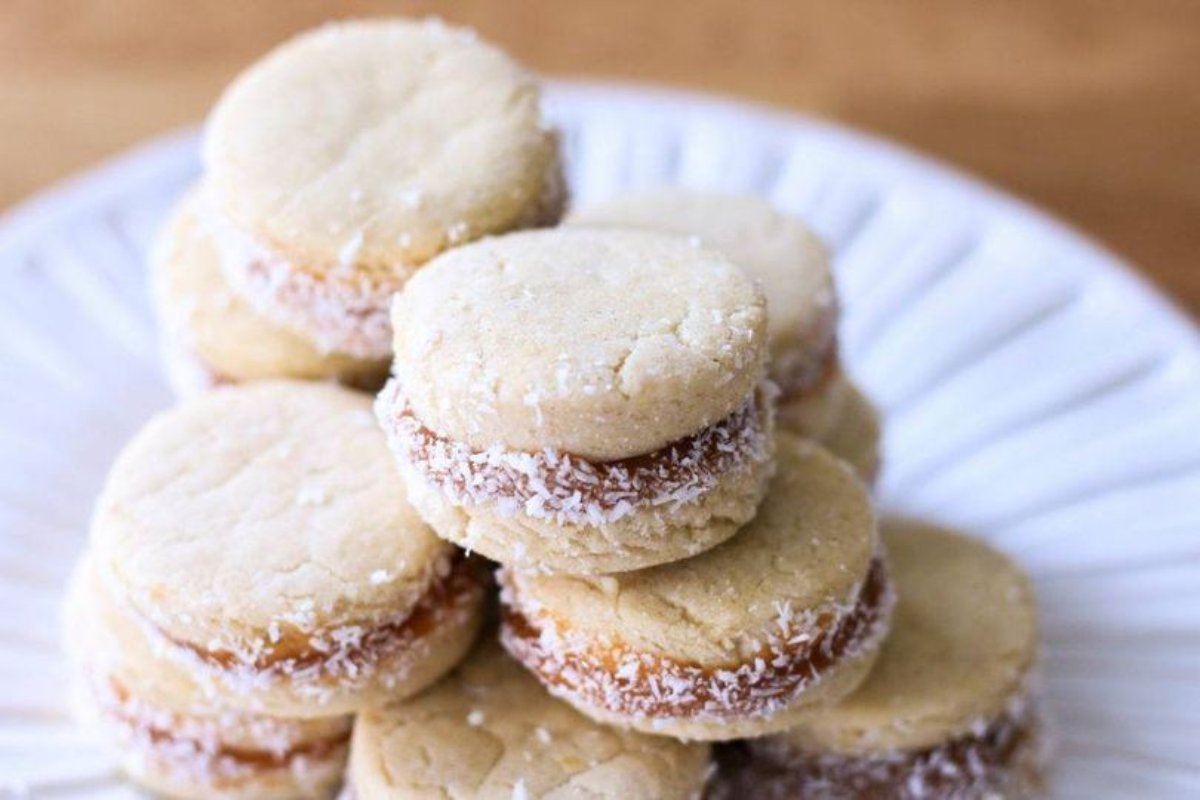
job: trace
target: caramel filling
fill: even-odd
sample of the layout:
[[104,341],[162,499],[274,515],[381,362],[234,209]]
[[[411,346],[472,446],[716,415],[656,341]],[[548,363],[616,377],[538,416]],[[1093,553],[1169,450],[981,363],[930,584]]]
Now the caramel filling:
[[174,638],[158,628],[159,634],[176,646],[186,650],[208,664],[224,669],[247,667],[256,672],[290,674],[313,668],[321,668],[336,657],[340,671],[357,674],[363,665],[377,662],[392,653],[406,649],[433,632],[446,618],[466,609],[482,588],[476,563],[457,554],[447,573],[434,581],[410,612],[402,618],[373,628],[355,639],[331,647],[322,642],[319,646],[312,636],[293,629],[282,631],[277,641],[270,643],[250,660],[235,651],[204,648],[194,643]]
[[381,395],[377,408],[393,449],[402,460],[416,468],[426,481],[461,504],[494,504],[538,518],[546,518],[565,523],[600,524],[619,520],[640,506],[681,505],[695,501],[728,474],[767,459],[770,453],[765,391],[755,391],[740,408],[713,425],[652,452],[617,460],[599,462],[552,450],[529,453],[505,450],[498,446],[482,452],[428,429],[405,402],[399,384],[394,382]]
[[757,653],[736,664],[714,666],[632,651],[621,644],[607,649],[563,647],[556,637],[547,637],[531,617],[509,604],[504,609],[502,639],[508,650],[546,685],[587,705],[626,715],[651,718],[696,717],[726,717],[773,713],[793,700],[843,660],[863,650],[882,636],[894,599],[885,562],[876,557],[850,610],[823,609],[808,628],[814,633],[791,632],[761,646]]
[[[285,749],[266,749],[208,741],[179,735],[164,723],[164,717],[156,713],[151,721],[130,713],[131,697],[127,689],[117,679],[110,677],[107,685],[115,701],[114,706],[106,709],[105,713],[116,722],[141,736],[151,746],[167,747],[169,752],[179,752],[179,745],[188,745],[191,751],[256,772],[284,769],[299,759],[319,761],[338,756],[348,745],[351,733],[350,729],[338,734],[295,744]],[[173,713],[168,716],[175,719],[178,715]]]
[[749,796],[775,798],[806,797],[836,787],[841,795],[870,800],[893,800],[897,798],[952,798],[981,796],[987,792],[1000,792],[1016,783],[1025,786],[1039,783],[1037,760],[1028,756],[1037,748],[1036,716],[1028,710],[1000,715],[982,728],[929,748],[862,756],[795,752],[779,741],[767,740],[731,746],[718,753],[721,790],[714,793],[717,797],[740,797]]

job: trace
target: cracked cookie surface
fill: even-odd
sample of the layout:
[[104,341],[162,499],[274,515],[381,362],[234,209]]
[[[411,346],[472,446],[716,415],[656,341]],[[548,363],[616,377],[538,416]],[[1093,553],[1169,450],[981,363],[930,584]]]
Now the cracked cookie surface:
[[635,228],[698,237],[702,242],[724,253],[761,283],[769,306],[767,333],[771,355],[770,375],[785,395],[803,391],[818,381],[830,362],[837,364],[836,334],[838,310],[828,252],[818,237],[802,221],[781,212],[761,197],[659,187],[620,195],[572,210],[565,221],[566,225],[606,228]]
[[356,722],[349,777],[360,800],[401,796],[434,796],[448,798],[539,798],[564,800],[576,797],[680,800],[698,796],[709,771],[709,748],[598,725],[554,698],[492,642],[480,646],[457,670],[430,692],[391,709],[366,712]]
[[271,381],[217,389],[155,417],[119,455],[99,500],[92,531],[95,563],[102,579],[175,663],[229,702],[280,714],[310,716],[351,711],[384,696],[413,692],[435,679],[465,653],[479,628],[483,590],[477,572],[427,527],[410,505],[365,396],[334,385],[288,381]]
[[393,305],[397,375],[416,418],[433,431],[481,450],[497,445],[530,452],[552,449],[599,462],[649,453],[717,422],[741,407],[764,374],[766,309],[762,294],[747,275],[721,255],[677,237],[640,232],[561,230],[510,234],[465,246],[439,257],[411,281]]
[[468,30],[430,21],[389,20],[334,23],[304,34],[278,47],[236,79],[220,98],[208,121],[203,156],[220,211],[238,228],[299,269],[321,275],[351,265],[356,272],[390,276],[404,273],[448,246],[534,222],[559,178],[557,137],[543,124],[537,80],[509,57]]

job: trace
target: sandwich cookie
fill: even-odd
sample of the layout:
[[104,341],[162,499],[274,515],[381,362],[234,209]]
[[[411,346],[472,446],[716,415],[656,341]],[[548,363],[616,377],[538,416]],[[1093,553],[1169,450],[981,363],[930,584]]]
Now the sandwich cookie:
[[810,705],[833,702],[853,690],[869,671],[887,629],[893,599],[886,563],[878,545],[875,520],[866,489],[849,469],[812,442],[781,433],[778,443],[778,472],[757,516],[730,541],[691,559],[634,572],[598,577],[541,575],[502,570],[503,643],[549,690],[598,721],[686,739],[727,740],[785,730]]
[[[873,485],[878,478],[882,460],[881,452],[882,424],[878,413],[870,401],[857,386],[845,381],[845,396],[838,409],[835,418],[812,437],[832,453],[848,463],[868,485]],[[780,427],[796,430],[782,421],[782,416],[796,411],[802,403],[791,403],[786,409],[780,409],[781,420]]]
[[[780,424],[802,435],[814,436],[815,431],[832,423],[844,396],[846,382],[839,369],[837,338],[838,307],[828,253],[816,235],[799,220],[778,211],[767,201],[755,196],[698,192],[681,189],[661,188],[620,196],[572,211],[566,222],[571,225],[649,229],[696,237],[724,253],[761,283],[769,307],[768,334],[771,361],[770,377],[780,388]],[[792,404],[802,405],[804,411],[788,412]]]
[[1045,752],[1031,680],[1037,649],[1036,607],[1029,580],[1010,561],[978,541],[921,523],[896,521],[885,525],[884,536],[899,595],[892,632],[870,677],[840,704],[813,709],[800,717],[794,727],[780,735],[746,743],[743,750],[726,752],[718,797],[808,798],[1025,798],[1042,794]]
[[271,378],[329,379],[376,392],[385,382],[390,362],[388,358],[364,359],[322,351],[306,338],[265,318],[229,287],[220,267],[218,252],[209,232],[197,222],[202,190],[194,189],[185,197],[162,232],[151,265],[152,298],[159,322],[165,370],[177,394],[185,396],[219,385]]
[[287,719],[229,710],[212,705],[192,681],[158,660],[141,626],[109,597],[85,558],[77,567],[69,587],[64,616],[65,645],[71,662],[75,711],[81,722],[102,739],[129,778],[150,791],[180,798],[329,798],[341,779],[349,748],[351,717],[345,716],[311,719]]
[[433,689],[403,704],[362,714],[355,725],[348,781],[357,800],[408,797],[552,800],[585,797],[597,800],[682,800],[699,797],[711,770],[709,747],[600,726],[554,698],[493,643],[480,646],[457,670]]
[[444,249],[490,234],[556,222],[565,198],[556,135],[542,122],[539,88],[534,78],[502,52],[467,31],[433,21],[375,20],[331,24],[286,42],[237,78],[223,94],[208,120],[203,156],[212,198],[203,219],[221,253],[220,263],[233,288],[263,315],[309,339],[321,352],[337,352],[365,360],[388,356],[388,301],[416,268]]
[[418,274],[394,303],[395,378],[378,398],[376,412],[398,459],[413,504],[441,536],[499,562],[529,569],[584,573],[630,570],[694,555],[725,540],[752,517],[772,471],[772,418],[769,386],[764,384],[765,312],[763,297],[748,276],[719,254],[679,238],[649,233],[572,229],[511,234],[450,251]]
[[331,384],[275,381],[223,388],[197,397],[153,419],[119,455],[99,500],[91,531],[96,569],[114,596],[145,629],[160,656],[185,672],[219,704],[283,716],[311,717],[347,713],[421,690],[454,665],[468,649],[480,626],[483,590],[478,568],[433,534],[408,504],[365,396]]

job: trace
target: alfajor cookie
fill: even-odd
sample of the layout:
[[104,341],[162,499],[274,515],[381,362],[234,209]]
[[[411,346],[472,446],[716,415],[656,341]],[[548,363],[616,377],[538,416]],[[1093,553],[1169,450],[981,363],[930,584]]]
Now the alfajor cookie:
[[352,711],[420,690],[454,665],[472,643],[480,624],[483,590],[477,568],[429,530],[409,505],[365,396],[331,384],[273,381],[217,389],[157,416],[127,445],[114,464],[93,518],[92,541],[96,569],[112,594],[145,629],[159,653],[222,704],[284,716],[324,716]]
[[[882,424],[878,413],[872,403],[857,386],[841,377],[843,397],[835,416],[824,426],[814,430],[811,437],[832,453],[851,465],[867,485],[873,485],[878,477],[882,460],[881,452]],[[799,400],[779,409],[780,429],[797,430],[794,419],[804,402]],[[784,418],[789,416],[793,421],[790,425]]]
[[347,760],[352,719],[348,716],[308,719],[287,719],[237,711],[213,705],[198,686],[157,657],[141,625],[110,598],[85,556],[72,577],[64,610],[64,643],[72,666],[73,698],[77,717],[111,750],[122,770],[136,783],[152,791],[177,798],[328,798],[339,783]]
[[209,231],[197,221],[203,189],[197,186],[185,196],[162,231],[151,264],[152,299],[159,324],[165,370],[177,394],[185,396],[219,385],[272,378],[328,379],[368,390],[377,390],[384,384],[390,363],[388,358],[360,359],[341,354],[321,352],[310,340],[267,319],[230,288],[221,270],[218,253]]
[[[838,412],[844,386],[839,372],[837,340],[838,307],[827,249],[804,223],[775,209],[768,201],[755,196],[701,192],[670,188],[660,188],[623,195],[573,210],[566,220],[569,225],[649,229],[696,237],[724,253],[761,283],[767,299],[769,314],[767,330],[771,357],[770,376],[780,388],[780,423],[803,435],[811,436],[816,428],[829,424]],[[804,413],[787,414],[791,403],[803,403]]]
[[357,800],[427,796],[451,799],[494,798],[562,799],[581,797],[620,800],[682,800],[699,797],[712,769],[708,747],[598,725],[549,694],[493,642],[480,646],[456,671],[430,691],[397,706],[362,713],[355,725],[348,781]]
[[386,357],[390,346],[387,307],[391,296],[420,265],[447,248],[490,234],[556,222],[564,199],[557,136],[542,122],[539,85],[527,71],[470,31],[431,21],[392,20],[340,22],[306,33],[278,47],[236,79],[223,94],[208,119],[203,154],[211,195],[203,220],[221,253],[220,263],[232,286],[261,314],[309,339],[319,350],[368,359]]
[[979,541],[928,525],[897,520],[885,524],[884,536],[899,597],[891,634],[870,677],[852,694],[835,705],[813,709],[797,718],[795,727],[779,735],[750,742],[725,754],[718,797],[919,798],[1028,798],[1043,790],[1045,753],[1036,700],[1030,690],[1037,648],[1036,606],[1029,581],[1014,564]]
[[549,690],[598,721],[687,739],[726,740],[787,729],[809,705],[832,702],[853,690],[869,671],[887,628],[893,597],[870,500],[862,483],[842,464],[812,442],[782,433],[777,443],[778,471],[757,516],[729,541],[691,559],[634,572],[599,577],[542,575],[502,570],[503,643]]
[[441,536],[500,562],[531,569],[586,573],[628,570],[691,556],[728,538],[753,515],[772,471],[772,417],[769,387],[764,384],[765,314],[763,297],[749,277],[719,254],[678,238],[648,233],[577,230],[526,232],[487,240],[446,253],[418,274],[394,303],[395,378],[377,399],[377,414],[400,464],[412,502]]

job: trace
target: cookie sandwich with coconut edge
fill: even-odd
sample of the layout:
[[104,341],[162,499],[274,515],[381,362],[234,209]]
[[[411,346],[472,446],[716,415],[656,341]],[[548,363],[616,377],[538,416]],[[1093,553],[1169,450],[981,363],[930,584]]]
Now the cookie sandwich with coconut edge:
[[202,151],[206,174],[201,219],[219,252],[221,267],[231,286],[262,315],[308,339],[318,350],[368,360],[388,357],[390,346],[388,301],[415,269],[443,250],[489,234],[555,223],[565,199],[557,137],[542,119],[538,81],[505,54],[468,31],[438,22],[393,19],[329,24],[284,43],[238,77],[223,94],[209,117]]
[[1048,750],[1035,690],[1037,642],[1036,606],[1029,580],[1013,563],[978,540],[923,523],[898,519],[885,522],[883,536],[892,564],[899,598],[891,633],[869,678],[853,693],[836,704],[813,709],[799,716],[794,727],[777,735],[740,744],[723,751],[721,771],[714,793],[717,798],[753,797],[890,798],[1030,798],[1044,795]]
[[508,650],[554,693],[597,721],[685,739],[728,740],[786,730],[806,707],[834,702],[854,689],[868,674],[887,630],[894,598],[869,496],[850,468],[810,441],[782,432],[777,442],[778,470],[758,514],[733,538],[694,558],[632,572],[599,576],[540,575],[506,568],[500,572],[503,609],[502,640]]
[[184,397],[220,385],[275,378],[334,380],[355,388],[377,391],[387,378],[390,358],[362,359],[334,352],[323,352],[305,337],[266,318],[230,288],[220,266],[218,251],[209,231],[197,221],[201,189],[196,186],[183,197],[161,233],[151,261],[151,295],[160,330],[160,345],[166,374],[177,395]]
[[591,573],[630,570],[692,556],[728,538],[753,516],[772,472],[772,388],[765,380],[765,301],[751,278],[721,255],[681,238],[652,233],[560,229],[498,236],[439,256],[415,277],[394,304],[395,377],[377,400],[376,411],[396,456],[413,504],[441,536],[501,563],[545,571]]
[[283,716],[324,716],[350,712],[419,691],[453,666],[469,648],[480,627],[484,590],[478,567],[431,531],[409,505],[365,396],[331,384],[279,381],[216,389],[158,415],[129,443],[117,459],[99,499],[92,527],[93,563],[111,594],[145,629],[161,656],[224,705]]
[[[761,197],[661,187],[625,194],[573,209],[565,221],[568,225],[646,229],[693,236],[723,252],[762,283],[768,306],[768,337],[771,356],[770,375],[781,389],[778,412],[779,427],[816,439],[841,457],[835,432],[839,422],[847,419],[844,407],[857,390],[840,367],[837,331],[839,311],[828,251],[818,237],[798,219],[781,212]],[[871,419],[867,430],[878,430],[878,421]]]
[[64,609],[64,643],[71,666],[73,710],[83,726],[93,732],[131,780],[146,789],[179,798],[328,798],[341,780],[348,754],[352,719],[347,715],[302,719],[289,719],[233,710],[213,703],[200,687],[159,659],[142,626],[108,596],[85,554],[72,575]]

